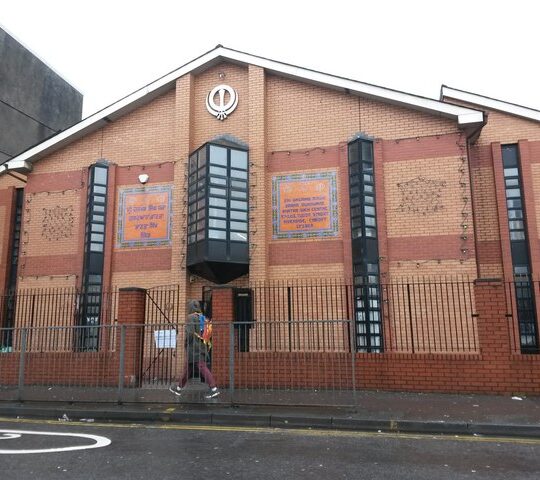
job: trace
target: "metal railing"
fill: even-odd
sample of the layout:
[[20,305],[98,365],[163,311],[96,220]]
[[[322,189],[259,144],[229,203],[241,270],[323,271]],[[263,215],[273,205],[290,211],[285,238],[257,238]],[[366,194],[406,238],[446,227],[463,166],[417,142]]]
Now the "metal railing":
[[382,305],[383,327],[386,351],[393,352],[422,353],[478,353],[478,334],[475,313],[474,284],[467,279],[463,280],[443,278],[439,279],[407,279],[380,285]]
[[538,327],[538,300],[540,297],[540,282],[538,281],[529,279],[527,275],[520,278],[518,277],[513,281],[505,283],[506,316],[509,320],[508,325],[508,332],[512,351],[516,354],[535,354],[540,353],[540,349]]
[[[378,284],[379,299],[368,299],[379,304],[382,318],[378,325],[362,323],[358,306],[362,299],[355,297],[353,283],[340,279],[327,279],[257,282],[251,283],[253,324],[266,324],[264,335],[258,328],[255,335],[244,335],[249,327],[237,330],[242,336],[242,345],[253,337],[253,348],[262,341],[270,348],[282,351],[292,351],[320,346],[325,340],[349,344],[349,338],[336,340],[320,323],[317,331],[313,329],[305,333],[307,322],[342,321],[356,321],[352,335],[371,328],[382,329],[383,352],[432,353],[473,353],[478,351],[478,344],[473,283],[467,279],[450,279],[416,278],[395,280]],[[75,289],[21,290],[0,296],[0,327],[40,327],[74,325],[86,326],[113,325],[117,316],[118,291],[114,290],[100,294],[101,302],[99,317],[83,318],[84,295]],[[148,289],[146,305],[146,323],[175,323],[184,319],[184,307],[180,286],[173,285]],[[80,330],[79,349],[99,350],[97,329]],[[12,341],[9,328],[0,339],[0,350],[10,351]],[[6,317],[7,306],[14,315],[9,324]],[[533,328],[533,322],[529,322],[516,337],[518,342],[524,328]],[[509,311],[517,319],[519,313],[510,306]],[[507,296],[511,303],[515,298],[515,294]]]
[[[300,338],[293,332],[302,328],[303,322],[310,320],[352,320],[360,316],[358,302],[378,302],[382,318],[382,325],[362,325],[358,319],[355,329],[383,328],[384,352],[431,353],[476,353],[478,349],[478,337],[476,324],[473,282],[466,278],[411,278],[376,284],[380,297],[376,299],[355,298],[353,283],[340,280],[306,280],[266,282],[252,284],[254,308],[254,321],[272,322],[285,322],[279,326],[286,331],[274,336],[279,348],[291,349],[296,346],[292,343]],[[317,343],[319,335],[315,335],[310,341]],[[269,343],[274,338],[269,334]]]
[[[243,325],[213,321],[213,347],[207,357],[194,343],[190,348],[185,341],[186,325],[175,323],[86,327],[30,327],[10,329],[13,341],[11,352],[0,353],[0,399],[37,400],[122,401],[171,401],[168,386],[181,382],[184,375],[188,380],[182,402],[199,402],[208,387],[202,382],[207,381],[198,361],[208,365],[218,385],[223,391],[222,402],[305,404],[353,404],[356,389],[355,354],[346,342],[351,328],[349,321],[310,321],[294,332],[295,336],[308,338],[325,331],[317,344],[299,339],[293,342],[296,347],[291,350],[281,350],[277,342],[268,342],[269,338],[287,331],[279,323],[270,325],[260,322],[249,330],[251,350],[247,352],[239,351],[238,332]],[[95,351],[79,351],[76,342],[81,330],[98,328],[100,348]]]
[[[0,351],[9,351],[12,347],[13,341],[11,327],[25,327],[34,328],[47,327],[112,325],[116,318],[117,312],[118,290],[113,290],[100,293],[84,294],[74,288],[52,288],[48,289],[28,289],[6,292],[0,296],[0,327],[4,327],[4,333],[0,337]],[[97,349],[97,331],[89,328],[80,330],[78,342],[80,349]],[[100,302],[99,313],[89,316],[88,312],[84,313],[82,308],[87,297],[99,298]]]

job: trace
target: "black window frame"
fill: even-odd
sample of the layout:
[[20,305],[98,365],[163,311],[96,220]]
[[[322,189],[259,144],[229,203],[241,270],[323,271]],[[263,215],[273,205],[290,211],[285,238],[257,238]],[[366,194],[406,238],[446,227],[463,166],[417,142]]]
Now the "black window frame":
[[[87,197],[84,256],[81,294],[79,300],[78,326],[82,327],[75,339],[75,349],[79,351],[97,351],[99,347],[99,326],[101,322],[101,310],[103,298],[103,279],[106,233],[107,212],[109,181],[109,166],[107,161],[101,161],[89,166]],[[95,178],[99,168],[105,170],[105,183]],[[94,231],[94,226],[99,226],[99,231]],[[95,235],[99,236],[101,240],[96,240]]]
[[[249,245],[249,149],[241,147],[226,145],[215,142],[207,142],[189,156],[188,168],[188,223],[187,227],[188,237],[187,244],[191,245],[203,240],[245,243]],[[220,165],[212,163],[212,147],[226,149],[226,165]],[[233,167],[231,160],[233,150],[243,152],[246,156],[246,168]],[[199,166],[198,159],[201,151],[205,151],[205,162],[203,166]],[[234,240],[231,234],[236,234],[246,235],[244,240]],[[211,220],[219,222],[225,222],[225,226],[211,226]],[[232,223],[243,224],[244,231],[240,228],[232,229]],[[223,232],[224,238],[216,238],[211,232]],[[233,176],[231,172],[243,172],[244,178]],[[192,168],[194,156],[197,156],[197,168]],[[211,172],[212,167],[225,170],[222,172]],[[238,216],[243,215],[244,219],[230,217],[232,212]],[[237,207],[233,202],[243,203],[245,208]],[[205,204],[196,209],[195,205],[203,200]],[[224,217],[214,214],[220,210],[224,212]],[[197,225],[200,221],[204,221],[204,229]],[[234,197],[235,193],[240,194],[244,198]],[[223,206],[214,202],[223,201]],[[222,189],[224,193],[217,192]],[[196,178],[192,175],[196,173]],[[240,186],[243,182],[244,187]]]
[[539,353],[538,330],[535,293],[531,276],[530,247],[528,235],[524,197],[522,171],[518,144],[506,144],[501,146],[501,152],[506,206],[509,237],[511,250],[512,268],[518,325],[520,341],[520,348],[522,353]]
[[352,251],[354,313],[356,350],[361,352],[380,353],[384,352],[383,321],[383,312],[381,300],[381,295],[376,204],[376,193],[374,159],[374,147],[373,140],[369,138],[358,137],[348,144],[348,161],[350,216]]
[[24,188],[16,188],[15,193],[14,215],[10,241],[9,244],[9,257],[7,285],[4,294],[4,304],[0,306],[3,310],[1,317],[5,320],[1,326],[3,330],[2,338],[0,338],[0,350],[12,348],[13,336],[13,330],[15,322],[17,298],[16,291],[22,232],[22,220],[24,205]]

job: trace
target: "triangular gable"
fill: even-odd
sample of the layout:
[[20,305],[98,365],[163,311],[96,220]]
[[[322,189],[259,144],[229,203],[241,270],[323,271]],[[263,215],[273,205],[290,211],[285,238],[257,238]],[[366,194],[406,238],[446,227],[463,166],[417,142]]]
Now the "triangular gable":
[[473,129],[483,124],[483,113],[473,109],[454,105],[423,97],[336,76],[268,59],[231,49],[219,45],[214,49],[208,52],[155,81],[86,118],[69,128],[18,155],[0,167],[0,175],[8,170],[27,172],[31,170],[33,162],[97,130],[156,98],[172,88],[178,78],[190,73],[199,73],[223,61],[229,61],[243,65],[250,64],[264,68],[266,71],[296,80],[337,90],[375,100],[446,117],[455,120],[459,126],[465,129]]

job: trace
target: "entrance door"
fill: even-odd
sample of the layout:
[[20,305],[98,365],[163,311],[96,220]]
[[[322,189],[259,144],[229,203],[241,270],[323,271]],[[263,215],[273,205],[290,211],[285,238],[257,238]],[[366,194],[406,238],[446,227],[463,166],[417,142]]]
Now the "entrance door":
[[253,323],[252,293],[251,289],[234,288],[234,324],[238,351],[243,352],[249,352],[249,333]]

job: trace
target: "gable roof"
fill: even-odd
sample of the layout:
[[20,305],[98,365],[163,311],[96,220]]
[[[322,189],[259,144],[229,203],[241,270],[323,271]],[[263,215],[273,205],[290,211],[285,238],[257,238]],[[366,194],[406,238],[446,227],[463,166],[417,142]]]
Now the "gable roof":
[[444,99],[452,99],[462,101],[486,108],[506,113],[523,118],[540,122],[540,111],[535,109],[507,102],[489,97],[442,85],[440,96],[441,101]]
[[425,112],[455,120],[460,127],[473,129],[483,124],[483,112],[476,110],[446,103],[436,100],[353,80],[324,73],[272,60],[231,49],[218,45],[217,47],[140,89],[82,120],[76,124],[18,155],[0,166],[0,175],[8,170],[27,172],[31,170],[32,163],[82,137],[99,129],[152,100],[173,88],[177,79],[189,73],[199,73],[224,61],[242,65],[250,64],[261,67],[270,72],[281,76],[367,98]]

